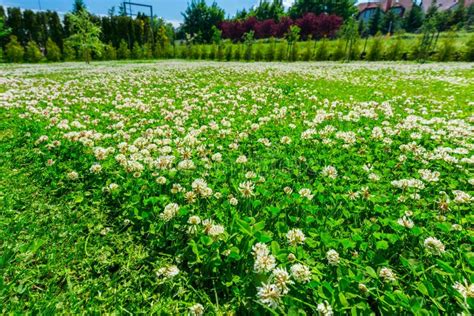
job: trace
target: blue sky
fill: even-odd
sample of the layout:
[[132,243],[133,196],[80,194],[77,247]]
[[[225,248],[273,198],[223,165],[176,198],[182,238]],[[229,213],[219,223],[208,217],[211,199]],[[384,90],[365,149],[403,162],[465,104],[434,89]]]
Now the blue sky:
[[[162,17],[167,20],[176,24],[182,20],[181,12],[183,12],[187,6],[188,0],[134,0],[128,2],[133,2],[152,5],[155,15]],[[33,9],[38,10],[40,7],[44,10],[54,10],[60,12],[66,12],[71,10],[72,6],[73,0],[0,0],[0,5],[5,6],[19,7],[27,9]],[[233,15],[238,9],[247,8],[247,9],[258,3],[258,0],[216,0],[219,6],[223,8],[227,14]],[[96,14],[107,14],[108,10],[113,6],[117,7],[124,0],[84,0],[85,3],[90,11]],[[291,4],[292,0],[284,0],[285,5],[288,6]],[[207,0],[208,4],[212,2],[212,0]]]

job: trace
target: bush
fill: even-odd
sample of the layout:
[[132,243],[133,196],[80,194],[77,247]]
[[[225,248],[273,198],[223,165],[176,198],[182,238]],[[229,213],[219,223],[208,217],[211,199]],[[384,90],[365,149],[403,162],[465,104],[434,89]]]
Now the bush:
[[453,37],[448,35],[443,40],[440,48],[437,53],[437,57],[436,55],[438,61],[448,61],[452,60],[453,55],[454,51],[454,44]]
[[128,47],[128,44],[122,39],[119,45],[119,47],[117,51],[117,58],[120,59],[126,59],[130,58],[130,51]]
[[367,55],[367,60],[372,61],[380,60],[382,53],[383,46],[382,45],[382,37],[380,33],[378,33],[373,39],[371,46],[369,48]]
[[40,62],[43,57],[41,51],[35,41],[29,41],[27,44],[25,51],[25,58],[28,62],[35,63]]
[[58,45],[53,41],[49,38],[48,39],[46,43],[46,57],[48,61],[55,62],[60,61],[61,57],[61,51]]
[[260,61],[264,60],[264,58],[263,47],[261,43],[258,43],[255,47],[255,52],[254,57],[255,61]]
[[232,59],[233,54],[232,53],[232,44],[230,43],[225,46],[225,60],[227,61],[231,61]]
[[66,41],[64,44],[63,53],[63,57],[65,61],[73,61],[77,59],[77,52],[74,47],[70,42]]
[[266,49],[265,54],[265,60],[268,61],[274,61],[275,59],[276,52],[275,51],[275,41],[272,37],[269,42]]
[[287,59],[287,43],[286,41],[282,41],[277,44],[276,59],[276,60],[281,61],[283,61]]
[[[237,61],[240,61],[242,57],[241,49],[241,45],[240,44],[236,44],[238,45],[235,45],[234,59]],[[234,46],[233,44],[232,46]]]
[[474,61],[474,35],[472,35],[468,42],[466,44],[466,49],[465,53],[464,58],[466,61]]
[[14,62],[18,63],[23,61],[24,53],[25,55],[24,49],[19,43],[16,36],[12,35],[8,44],[6,45],[5,50],[5,54],[6,60],[10,62]]
[[344,59],[345,52],[344,51],[344,45],[345,47],[343,40],[337,40],[336,48],[335,49],[332,55],[332,60],[336,61]]
[[117,59],[117,52],[115,48],[110,41],[109,44],[105,45],[104,50],[104,59],[107,60],[113,60]]
[[132,58],[135,59],[139,59],[143,58],[143,50],[141,46],[140,46],[138,42],[135,42],[132,49]]
[[400,36],[397,36],[390,46],[388,48],[385,56],[387,60],[398,60],[402,57],[401,56],[403,49],[403,45],[402,40]]
[[321,40],[320,43],[317,48],[315,55],[315,60],[321,61],[328,60],[329,54],[328,49],[327,38],[326,40],[325,38]]
[[146,59],[152,59],[153,57],[153,52],[151,43],[148,43],[148,42],[143,45],[143,50],[142,57]]

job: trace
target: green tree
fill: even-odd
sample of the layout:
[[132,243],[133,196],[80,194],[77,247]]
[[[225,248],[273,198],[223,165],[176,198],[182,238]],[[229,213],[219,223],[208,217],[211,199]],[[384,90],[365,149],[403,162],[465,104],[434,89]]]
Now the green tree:
[[421,6],[414,3],[411,9],[405,16],[403,20],[403,27],[406,31],[410,33],[414,33],[419,30],[422,25],[423,21],[423,12]]
[[306,13],[311,12],[317,15],[324,13],[330,14],[334,14],[340,16],[344,19],[348,18],[357,12],[355,5],[355,0],[336,0],[338,1],[330,0],[296,0],[289,10],[289,13],[292,18],[298,18],[302,16]]
[[25,51],[25,58],[28,62],[35,63],[40,62],[43,57],[43,56],[36,42],[32,41],[29,41],[27,44]]
[[260,0],[259,4],[253,8],[251,10],[246,16],[253,16],[259,20],[274,19],[272,20],[278,21],[285,13],[285,11],[282,0]]
[[100,56],[102,47],[102,43],[99,38],[101,31],[101,29],[90,20],[90,17],[88,12],[84,10],[80,10],[75,14],[71,14],[69,15],[71,26],[71,30],[73,34],[67,39],[73,46],[77,48],[78,52],[86,63],[90,63],[93,52],[99,56]]
[[128,47],[128,45],[124,39],[123,38],[120,42],[119,48],[117,50],[117,58],[120,59],[126,59],[130,58],[130,51]]
[[11,28],[11,35],[17,36],[16,37],[17,41],[21,44],[25,44],[26,42],[26,38],[23,25],[23,17],[20,9],[18,8],[9,7],[7,10],[7,14],[6,25],[10,30]]
[[60,60],[61,58],[61,51],[57,44],[50,38],[49,37],[46,43],[46,57],[48,61],[56,62]]
[[388,10],[384,15],[382,19],[381,28],[382,33],[385,34],[393,34],[400,29],[400,16],[397,14],[392,10]]
[[211,39],[212,43],[216,44],[220,44],[222,39],[222,31],[217,28],[216,26],[212,26],[212,35]]
[[192,0],[185,11],[182,15],[184,19],[181,29],[185,33],[190,34],[193,36],[199,35],[200,39],[198,41],[210,42],[212,37],[212,26],[217,26],[224,18],[224,10],[219,7],[215,2],[208,6],[204,0]]
[[0,38],[4,37],[5,36],[10,34],[11,30],[11,29],[6,27],[4,23],[4,21],[2,17],[0,17]]
[[72,12],[75,14],[76,14],[82,11],[86,11],[86,6],[83,0],[74,0]]
[[368,32],[370,35],[374,35],[378,33],[380,30],[381,25],[382,21],[382,11],[380,8],[376,8],[375,11],[375,12],[370,18],[368,24]]
[[244,56],[244,60],[249,61],[252,59],[253,55],[253,46],[255,41],[254,36],[254,31],[250,31],[250,32],[244,34],[244,41],[245,47]]
[[296,25],[292,25],[286,35],[286,38],[288,42],[288,60],[291,61],[296,61],[298,56],[298,49],[297,42],[300,38],[300,33],[301,29],[297,26]]
[[141,46],[140,46],[138,42],[135,42],[132,49],[132,58],[135,59],[140,59],[144,56],[142,56],[143,51]]
[[8,62],[15,62],[17,63],[23,61],[24,54],[24,50],[23,48],[18,41],[16,36],[12,35],[11,37],[10,35],[10,42],[6,45],[5,50],[5,56]]
[[55,12],[47,11],[48,27],[47,25],[48,32],[48,36],[52,41],[58,45],[60,49],[61,49],[63,45],[64,33],[63,26],[60,20],[59,15]]
[[359,37],[358,26],[356,20],[352,17],[347,20],[346,21],[342,27],[340,33],[341,33],[341,37],[345,40],[346,44],[345,45],[345,56],[346,60],[350,60],[354,58],[354,48],[357,41]]

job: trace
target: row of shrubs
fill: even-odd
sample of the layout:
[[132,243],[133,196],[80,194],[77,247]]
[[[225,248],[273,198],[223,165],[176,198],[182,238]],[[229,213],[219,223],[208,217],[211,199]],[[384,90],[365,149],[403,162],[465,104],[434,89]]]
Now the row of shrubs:
[[[450,36],[446,36],[427,48],[422,46],[421,41],[405,40],[400,37],[392,38],[374,37],[367,40],[360,39],[350,45],[344,40],[326,40],[299,42],[292,43],[285,40],[278,40],[258,41],[251,43],[240,43],[223,42],[219,44],[198,44],[154,45],[146,44],[141,46],[136,43],[130,50],[124,40],[117,49],[110,44],[103,46],[101,53],[95,53],[93,59],[97,60],[178,58],[185,59],[231,61],[305,61],[344,60],[367,60],[371,61],[384,60],[417,60],[424,59],[438,61],[474,61],[474,37],[464,42],[455,42]],[[34,63],[44,61],[68,61],[81,60],[81,55],[72,47],[65,45],[62,51],[53,41],[48,40],[45,48],[41,50],[36,43],[31,41],[23,48],[13,36],[2,54],[0,49],[0,55],[6,62],[29,62]]]

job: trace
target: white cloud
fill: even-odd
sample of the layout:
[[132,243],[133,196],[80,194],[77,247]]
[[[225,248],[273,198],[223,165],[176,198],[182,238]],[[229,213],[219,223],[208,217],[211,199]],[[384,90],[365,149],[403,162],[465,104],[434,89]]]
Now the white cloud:
[[295,0],[283,0],[283,5],[286,9],[287,8],[293,5],[294,1]]

